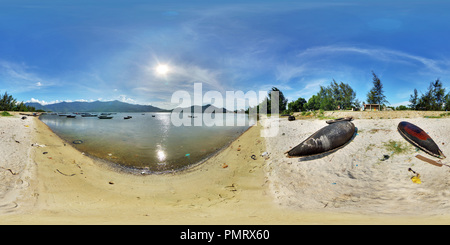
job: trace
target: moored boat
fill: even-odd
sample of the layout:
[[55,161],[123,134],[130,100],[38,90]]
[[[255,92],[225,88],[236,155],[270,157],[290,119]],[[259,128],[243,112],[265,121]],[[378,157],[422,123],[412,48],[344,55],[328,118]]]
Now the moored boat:
[[112,116],[102,115],[97,117],[100,119],[112,119],[113,117]]
[[96,117],[99,115],[95,114],[88,113],[84,113],[80,116],[85,117]]

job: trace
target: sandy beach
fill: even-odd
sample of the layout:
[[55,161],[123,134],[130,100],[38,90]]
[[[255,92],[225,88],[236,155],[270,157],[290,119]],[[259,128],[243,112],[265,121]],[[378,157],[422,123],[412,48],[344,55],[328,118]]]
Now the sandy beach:
[[[327,156],[300,161],[296,158],[286,158],[283,153],[299,143],[326,124],[324,119],[306,118],[302,120],[289,121],[285,118],[263,120],[261,124],[252,127],[226,148],[200,165],[176,174],[154,175],[134,175],[118,171],[102,161],[88,157],[66,143],[37,118],[29,117],[23,120],[17,113],[14,117],[0,117],[0,139],[2,143],[0,159],[0,224],[269,224],[450,224],[450,179],[450,168],[435,166],[417,159],[415,155],[419,154],[430,157],[405,141],[396,130],[398,123],[404,119],[425,129],[445,154],[450,155],[450,118],[425,118],[423,113],[388,114],[359,112],[326,112],[326,116],[336,117],[350,115],[356,118],[353,122],[358,130],[353,140],[343,148]],[[261,137],[260,130],[269,127],[271,120],[280,120],[278,134],[274,137]],[[408,168],[420,173],[422,184],[416,184],[411,181],[412,174]],[[390,141],[404,149],[401,153],[392,152],[388,145]],[[384,155],[389,155],[388,159],[382,160]]]

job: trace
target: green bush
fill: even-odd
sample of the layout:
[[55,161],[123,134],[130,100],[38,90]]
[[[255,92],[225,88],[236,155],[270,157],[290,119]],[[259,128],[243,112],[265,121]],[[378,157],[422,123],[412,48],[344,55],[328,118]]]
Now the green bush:
[[14,116],[12,115],[8,112],[7,111],[3,111],[1,114],[1,116]]

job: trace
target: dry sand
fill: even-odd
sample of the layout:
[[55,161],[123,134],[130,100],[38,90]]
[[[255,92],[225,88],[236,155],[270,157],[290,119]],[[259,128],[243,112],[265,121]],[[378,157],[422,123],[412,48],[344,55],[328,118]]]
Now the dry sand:
[[[416,158],[417,153],[432,158],[409,143],[397,132],[397,124],[405,119],[358,119],[353,121],[358,133],[349,144],[334,153],[317,157],[303,158],[285,158],[283,153],[299,143],[299,139],[305,139],[319,129],[327,125],[324,120],[298,120],[290,122],[285,120],[280,120],[280,137],[274,137],[267,140],[268,146],[268,151],[272,152],[272,160],[269,165],[268,175],[271,183],[270,187],[279,205],[301,210],[319,210],[346,213],[369,214],[425,216],[441,216],[450,214],[450,167],[438,167],[422,161]],[[450,119],[438,119],[412,118],[407,121],[423,127],[439,146],[443,152],[450,152]],[[411,179],[414,175],[409,168],[420,174],[421,184],[414,183]],[[399,154],[389,145],[403,149]],[[385,155],[390,158],[385,159]]]
[[[34,125],[34,120],[22,120],[17,116],[15,117],[0,117],[0,197],[0,215],[14,211],[19,206],[19,202],[17,199],[23,196],[29,197],[28,190],[34,187],[30,187],[30,183],[35,177],[35,167],[30,156],[31,150],[31,142],[35,124]],[[28,204],[31,202],[21,202],[20,205]]]
[[[281,127],[276,137],[262,138],[260,132],[272,119],[262,120],[263,125],[254,126],[225,149],[205,162],[187,171],[166,175],[133,175],[117,171],[100,161],[87,157],[63,141],[38,119],[29,117],[23,121],[17,114],[14,118],[0,118],[0,138],[2,143],[0,161],[0,224],[450,224],[449,183],[450,168],[434,166],[414,158],[415,148],[407,144],[395,130],[400,119],[359,119],[354,121],[359,133],[348,145],[332,154],[304,161],[286,158],[283,153],[326,124],[323,120],[314,119],[289,121],[285,118],[279,118]],[[434,119],[410,118],[410,122],[415,123],[428,131],[444,152],[450,152],[450,143],[446,137],[450,130],[450,119]],[[389,140],[403,142],[409,151],[393,155],[382,145]],[[422,184],[415,184],[410,179],[413,173],[406,171],[409,167],[421,174]],[[385,161],[379,160],[385,153],[391,157]],[[263,152],[269,152],[269,159],[260,156]],[[256,161],[251,158],[252,154],[257,156]]]

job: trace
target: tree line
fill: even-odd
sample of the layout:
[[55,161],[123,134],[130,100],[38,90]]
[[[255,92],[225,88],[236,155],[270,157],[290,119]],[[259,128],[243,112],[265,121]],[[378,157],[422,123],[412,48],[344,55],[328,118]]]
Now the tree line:
[[[361,102],[356,97],[356,93],[350,85],[342,82],[336,82],[334,78],[329,86],[320,86],[319,92],[311,97],[308,101],[301,97],[294,101],[288,103],[286,113],[296,112],[310,110],[337,110],[341,109],[348,110],[354,108],[359,109],[361,106]],[[381,81],[376,74],[372,70],[373,80],[373,88],[367,93],[367,104],[382,104],[389,103],[386,99]]]
[[[311,97],[307,102],[305,98],[300,97],[294,101],[288,102],[281,91],[278,88],[274,87],[268,92],[268,96],[258,107],[267,105],[267,112],[271,114],[270,101],[270,91],[279,91],[279,112],[283,114],[287,114],[295,112],[311,110],[322,110],[326,111],[343,109],[348,110],[353,108],[360,109],[362,104],[356,97],[356,93],[351,86],[346,83],[341,82],[337,82],[333,79],[329,86],[320,86],[319,92]],[[446,93],[445,89],[441,81],[438,79],[430,83],[427,91],[419,96],[416,88],[410,98],[408,106],[402,105],[391,109],[400,110],[433,110],[435,111],[450,110],[450,92]],[[367,94],[366,97],[367,104],[379,104],[383,106],[390,104],[384,93],[383,85],[379,77],[372,71],[372,80],[373,86]]]
[[419,97],[418,94],[417,89],[414,89],[414,93],[410,95],[409,108],[413,110],[428,110],[439,111],[446,110],[444,111],[450,110],[450,92],[446,94],[442,83],[439,78],[429,84],[428,90]]
[[26,104],[22,101],[23,102],[17,102],[17,100],[11,95],[9,95],[6,91],[0,98],[0,111],[21,111],[28,112],[35,111],[35,107],[24,105]]

